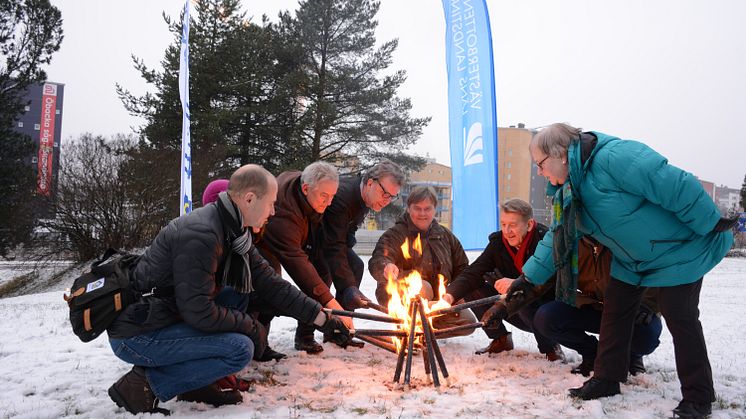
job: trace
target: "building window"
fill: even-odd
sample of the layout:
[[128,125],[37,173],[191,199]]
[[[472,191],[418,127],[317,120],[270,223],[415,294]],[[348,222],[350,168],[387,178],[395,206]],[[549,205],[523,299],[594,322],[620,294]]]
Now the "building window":
[[512,174],[508,173],[506,178],[508,179],[506,180],[510,180],[511,179],[511,175]]
[[18,127],[21,128],[24,126],[24,123],[21,121],[18,122]]
[[512,156],[512,149],[508,149],[508,156]]
[[509,184],[508,186],[507,184],[506,188],[506,192],[510,192],[511,189]]
[[512,166],[512,163],[511,162],[507,162],[507,163],[506,167],[509,168],[513,167]]
[[39,129],[40,131],[40,124],[35,124],[34,127],[34,129],[38,131]]

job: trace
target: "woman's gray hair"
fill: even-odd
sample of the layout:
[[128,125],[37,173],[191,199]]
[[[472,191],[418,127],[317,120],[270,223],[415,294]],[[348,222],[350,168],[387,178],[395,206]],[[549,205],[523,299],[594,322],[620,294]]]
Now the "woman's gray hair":
[[407,198],[407,206],[426,200],[430,200],[433,206],[437,208],[438,201],[437,198],[437,194],[435,190],[432,186],[421,185],[419,186],[415,186],[410,192]]
[[310,186],[314,186],[323,180],[329,180],[338,183],[339,181],[339,175],[336,167],[329,163],[322,161],[317,161],[307,166],[303,171],[301,175],[301,182]]
[[533,136],[530,144],[546,155],[556,158],[564,158],[566,155],[572,140],[578,138],[582,130],[564,123],[555,123],[543,129]]
[[530,204],[523,200],[515,198],[505,201],[501,206],[501,211],[509,213],[516,213],[522,216],[525,222],[533,218],[533,210]]
[[368,169],[362,176],[362,182],[365,183],[370,179],[377,179],[379,180],[386,176],[390,176],[397,185],[401,187],[405,182],[406,178],[404,173],[400,167],[395,163],[387,159],[385,159]]

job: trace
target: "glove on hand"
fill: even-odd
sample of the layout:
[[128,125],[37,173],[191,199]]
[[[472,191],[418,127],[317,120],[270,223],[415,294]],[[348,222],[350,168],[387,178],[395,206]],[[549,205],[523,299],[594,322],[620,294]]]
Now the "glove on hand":
[[521,299],[525,298],[531,292],[535,285],[528,281],[524,275],[520,275],[512,284],[506,293],[506,297],[505,301],[509,303],[510,302],[515,299]]
[[739,217],[738,213],[731,218],[721,217],[717,224],[714,226],[713,231],[716,232],[724,232],[733,229],[738,223]]
[[331,341],[341,347],[344,348],[350,344],[352,340],[349,329],[345,325],[343,321],[338,316],[328,315],[326,322],[318,329],[323,332],[323,342]]
[[254,350],[253,359],[261,358],[265,350],[268,345],[268,341],[266,328],[258,321],[254,321],[254,330],[248,334],[254,345]]
[[638,312],[635,319],[635,324],[638,325],[646,326],[650,324],[656,315],[653,311],[644,305],[640,305]]
[[344,309],[351,311],[360,308],[364,308],[368,307],[368,303],[371,301],[365,296],[362,293],[357,287],[352,286],[347,288],[343,291],[341,295],[340,302]]
[[481,320],[486,328],[494,328],[499,327],[502,321],[508,317],[508,311],[506,306],[501,302],[497,302],[484,313]]
[[492,285],[498,280],[503,278],[504,277],[497,269],[495,270],[484,273],[482,277],[484,281]]

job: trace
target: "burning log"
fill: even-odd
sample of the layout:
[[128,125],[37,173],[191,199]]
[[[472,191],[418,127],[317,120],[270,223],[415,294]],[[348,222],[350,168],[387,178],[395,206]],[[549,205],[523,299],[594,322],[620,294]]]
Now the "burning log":
[[387,316],[376,315],[343,310],[329,309],[324,308],[323,311],[329,312],[333,315],[355,318],[378,321],[381,322],[393,323],[398,324],[403,323],[403,319],[398,319]]
[[354,337],[361,336],[386,337],[395,337],[402,338],[408,335],[406,331],[400,330],[393,330],[371,329],[355,329],[353,335]]
[[411,378],[411,373],[412,361],[416,328],[416,318],[419,305],[419,300],[416,299],[412,301],[411,313],[410,320],[411,318],[410,330],[408,338],[408,343],[406,363],[405,373],[404,384],[409,385]]
[[452,313],[479,306],[491,304],[497,302],[504,297],[501,295],[496,295],[494,296],[488,297],[464,303],[451,306],[452,307],[433,311],[434,312],[429,313],[429,317],[437,316],[445,314]]
[[[440,385],[434,352],[434,347],[437,343],[425,313],[424,306],[424,301],[420,299],[420,304],[417,305],[422,323],[423,331],[425,336],[426,346],[426,350],[423,354],[423,359],[425,359],[426,370],[426,374],[431,371],[432,375],[433,385],[438,388]],[[427,370],[428,362],[429,360],[430,371]]]

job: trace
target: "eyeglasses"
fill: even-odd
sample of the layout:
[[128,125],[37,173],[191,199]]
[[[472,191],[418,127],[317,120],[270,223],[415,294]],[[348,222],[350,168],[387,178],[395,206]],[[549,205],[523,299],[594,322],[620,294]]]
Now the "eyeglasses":
[[387,191],[386,190],[381,183],[377,178],[372,179],[376,182],[383,192],[383,198],[392,201],[398,198],[400,194],[392,194]]
[[539,170],[540,168],[543,172],[544,171],[543,164],[550,156],[548,155],[540,161],[535,164],[538,166]]

